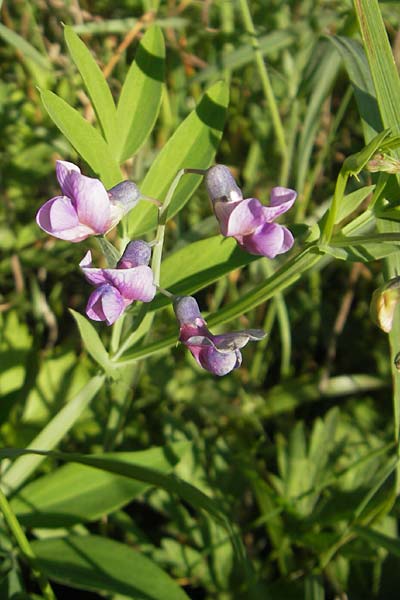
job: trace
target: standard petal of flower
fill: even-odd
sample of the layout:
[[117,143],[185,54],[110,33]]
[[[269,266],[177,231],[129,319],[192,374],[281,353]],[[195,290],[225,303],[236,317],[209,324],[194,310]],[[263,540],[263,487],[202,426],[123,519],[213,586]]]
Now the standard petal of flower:
[[98,268],[92,268],[92,258],[90,250],[89,250],[79,264],[88,282],[94,285],[98,285],[105,284],[109,282],[105,274],[105,270]]
[[280,187],[276,187],[271,190],[271,197],[269,206],[264,206],[263,209],[265,217],[268,222],[271,222],[290,209],[293,205],[297,197],[297,193],[293,190],[288,188]]
[[217,202],[214,206],[215,213],[220,225],[221,233],[225,236],[247,235],[251,233],[265,222],[265,217],[263,211],[263,207],[259,200],[253,198],[236,202]]
[[282,250],[285,236],[284,228],[278,224],[272,223],[265,223],[262,227],[258,228],[253,234],[244,237],[241,246],[248,252],[252,254],[264,256],[269,258],[273,258],[285,250]]
[[70,182],[72,190],[72,196],[75,203],[78,216],[80,222],[92,228],[95,234],[105,233],[110,227],[110,201],[106,190],[101,182],[97,179],[90,178],[75,172],[70,173]]
[[212,347],[210,348],[202,349],[199,354],[198,361],[203,368],[218,376],[222,376],[227,374],[241,365],[242,359],[240,351],[238,350],[227,353],[219,351]]
[[58,196],[46,202],[39,210],[36,217],[37,224],[46,232],[60,239],[73,242],[80,242],[93,234],[93,230],[89,227],[80,223],[75,209],[70,198],[63,196]]
[[241,190],[237,185],[228,167],[218,164],[208,169],[204,180],[210,200],[214,203],[220,199],[225,199],[230,202],[231,201],[243,200],[243,196]]
[[149,302],[154,298],[156,291],[153,277],[153,273],[150,267],[142,265],[137,267],[129,269],[104,269],[103,272],[109,283],[116,287],[124,298],[130,300],[139,300],[145,302]]
[[58,160],[56,163],[56,175],[62,191],[65,196],[72,197],[72,191],[70,183],[70,174],[73,172],[81,172],[79,168],[71,162]]
[[99,287],[93,292],[89,298],[86,310],[86,314],[90,319],[100,321],[106,321],[108,325],[110,325],[115,322],[125,309],[125,304],[123,299],[119,292],[111,285],[106,284]]

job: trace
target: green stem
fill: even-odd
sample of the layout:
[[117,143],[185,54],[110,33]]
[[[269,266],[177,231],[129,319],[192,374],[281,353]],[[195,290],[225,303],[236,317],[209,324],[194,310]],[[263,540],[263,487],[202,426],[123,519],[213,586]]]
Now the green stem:
[[56,597],[52,589],[50,584],[44,575],[39,570],[36,563],[36,558],[34,553],[27,538],[10,506],[8,501],[1,489],[0,490],[0,508],[5,520],[19,547],[22,554],[30,564],[34,576],[42,592],[44,598],[48,600],[56,600]]
[[250,37],[255,57],[255,61],[259,74],[264,94],[271,112],[272,121],[280,152],[282,159],[282,172],[281,177],[283,181],[287,181],[288,166],[289,168],[288,157],[288,152],[284,129],[274,94],[269,76],[263,57],[247,0],[239,0],[243,21],[246,31]]
[[348,181],[349,173],[344,171],[343,166],[339,174],[336,183],[335,190],[331,206],[329,210],[328,215],[321,237],[321,245],[329,244],[332,236],[337,214],[339,203],[343,199],[345,192],[347,181]]

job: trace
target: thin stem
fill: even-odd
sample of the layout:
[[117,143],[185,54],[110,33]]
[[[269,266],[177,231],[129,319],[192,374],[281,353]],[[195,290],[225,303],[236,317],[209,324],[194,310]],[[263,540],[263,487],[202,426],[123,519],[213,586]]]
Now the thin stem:
[[160,201],[152,197],[141,194],[140,199],[143,200],[147,201],[153,204],[158,208],[161,208],[162,204]]
[[111,337],[110,348],[111,354],[115,354],[119,348],[121,337],[123,327],[125,318],[124,313],[114,324],[112,328],[112,333]]
[[263,57],[247,0],[239,0],[243,21],[246,31],[250,37],[255,57],[255,61],[259,74],[264,94],[271,112],[271,116],[274,129],[283,163],[282,168],[282,176],[286,181],[288,169],[288,151],[284,129],[266,66]]
[[175,297],[176,296],[167,290],[159,286],[157,286],[157,290],[162,294],[168,298],[170,299],[174,299]]
[[159,221],[155,239],[156,241],[155,247],[153,252],[152,267],[154,275],[154,283],[158,286],[160,282],[160,272],[165,232],[165,228],[168,216],[168,208],[181,179],[186,174],[196,174],[204,176],[208,171],[201,169],[184,168],[178,171],[178,172],[171,184],[164,202],[159,211]]
[[47,578],[40,572],[36,564],[36,558],[27,538],[10,506],[8,501],[1,489],[0,490],[0,508],[5,520],[19,547],[22,554],[30,564],[32,572],[40,587],[44,598],[48,600],[56,600],[56,597]]
[[330,241],[332,236],[337,214],[339,204],[343,199],[349,175],[349,173],[344,171],[342,167],[337,179],[333,198],[331,206],[329,210],[327,219],[321,237],[321,244],[328,244]]

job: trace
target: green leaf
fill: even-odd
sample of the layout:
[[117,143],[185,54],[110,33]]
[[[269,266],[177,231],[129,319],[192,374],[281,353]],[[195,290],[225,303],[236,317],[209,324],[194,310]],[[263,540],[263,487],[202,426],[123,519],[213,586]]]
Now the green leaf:
[[[162,201],[178,171],[183,168],[205,169],[210,166],[222,135],[228,101],[228,88],[224,82],[218,82],[207,91],[198,105],[183,122],[178,128],[157,157],[140,187],[143,194]],[[156,206],[143,202],[128,215],[128,229],[130,238],[143,234],[157,225],[157,211]],[[179,185],[168,211],[168,216],[171,217],[178,212],[193,193],[201,180],[199,175],[185,175]]]
[[365,140],[368,142],[383,128],[371,75],[365,53],[362,46],[358,41],[342,36],[329,36],[328,38],[338,50],[342,58],[353,88],[363,126]]
[[69,25],[64,27],[64,33],[65,39],[71,56],[81,75],[87,90],[105,139],[109,142],[114,133],[116,120],[116,110],[110,89],[101,70],[87,47]]
[[241,541],[227,518],[214,500],[205,494],[199,489],[187,482],[177,477],[163,473],[153,468],[129,463],[123,460],[117,460],[98,455],[86,455],[74,453],[50,452],[31,449],[3,448],[0,452],[0,458],[16,458],[31,454],[38,456],[24,457],[34,459],[40,457],[41,461],[46,455],[65,462],[74,462],[106,471],[118,475],[159,487],[172,494],[176,494],[196,510],[204,510],[226,529],[231,540],[232,545],[235,550],[237,559],[241,565],[246,564],[247,560]]
[[151,26],[142,39],[135,56],[135,60],[129,70],[123,85],[117,108],[117,125],[114,132],[112,146],[113,154],[122,162],[136,153],[145,142],[153,128],[159,112],[161,102],[165,63],[165,50],[163,36],[159,27]]
[[79,331],[85,347],[88,352],[97,363],[106,371],[111,367],[109,356],[96,330],[89,320],[73,309],[69,309],[70,312],[78,325]]
[[[105,376],[95,376],[80,391],[80,392],[61,409],[42,430],[30,444],[30,449],[40,448],[47,451],[52,449],[59,443],[80,417],[104,384]],[[14,462],[2,475],[1,482],[2,489],[7,493],[14,490],[22,484],[34,471],[44,459],[47,454],[28,455],[24,457],[22,452],[19,459]]]
[[336,51],[325,42],[315,78],[316,84],[310,97],[307,103],[307,110],[304,121],[299,142],[299,147],[301,151],[298,158],[296,188],[298,190],[303,190],[308,171],[312,151],[315,143],[315,139],[320,126],[320,114],[324,103],[335,81],[340,65],[341,60]]
[[118,165],[111,156],[110,148],[97,130],[92,127],[79,113],[63,100],[55,94],[45,89],[41,94],[43,104],[49,115],[56,125],[96,174],[98,174],[107,189],[120,182],[123,178]]
[[[125,505],[150,487],[148,483],[132,480],[87,466],[72,463],[63,466],[25,486],[12,500],[11,505],[21,524],[28,527],[68,527],[81,522],[96,520],[102,516],[108,514]],[[169,447],[153,448],[144,451],[113,453],[104,456],[111,459],[141,466],[147,466],[164,473],[170,472],[190,445],[190,442],[178,442]]]
[[375,185],[370,185],[359,189],[345,196],[342,201],[339,205],[338,210],[336,216],[336,224],[343,220],[350,216],[360,205],[375,189]]
[[372,240],[357,244],[355,240],[352,245],[348,240],[348,245],[344,246],[335,245],[325,246],[321,246],[321,250],[334,257],[340,260],[343,260],[357,262],[369,262],[381,259],[400,251],[399,243],[397,244],[385,242],[379,242]]
[[39,569],[51,579],[75,588],[119,594],[139,600],[187,600],[188,596],[183,591],[171,578],[149,559],[132,548],[115,541],[93,535],[79,536],[74,535],[58,539],[46,539],[33,542],[32,546]]
[[32,45],[28,41],[12,30],[0,23],[0,37],[6,42],[14,47],[22,53],[24,57],[29,59],[35,63],[41,70],[51,71],[51,65],[47,57],[43,55]]
[[[400,131],[400,106],[398,100],[400,96],[400,80],[380,10],[378,0],[355,0],[354,5],[357,16],[365,50],[369,65],[383,126],[390,129],[395,137]],[[400,420],[400,374],[394,365],[394,360],[398,350],[398,341],[400,337],[400,316],[398,312],[394,318],[392,330],[389,335],[391,354],[392,375],[394,391],[393,395],[394,425],[395,439],[399,440]],[[400,253],[396,252],[387,259],[386,273],[389,278],[397,275],[400,271]],[[400,224],[393,222],[378,220],[378,227],[381,232],[388,233],[400,233]],[[394,150],[395,157],[400,158],[400,151]]]

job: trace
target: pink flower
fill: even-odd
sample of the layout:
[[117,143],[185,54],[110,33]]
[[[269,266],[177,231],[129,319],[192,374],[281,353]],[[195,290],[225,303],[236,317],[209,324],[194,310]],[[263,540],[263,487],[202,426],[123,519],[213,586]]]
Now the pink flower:
[[113,324],[129,305],[134,301],[150,302],[155,297],[156,287],[154,283],[152,270],[148,265],[151,254],[150,246],[145,241],[137,240],[128,244],[116,268],[108,268],[104,269],[91,267],[92,259],[90,250],[79,264],[87,280],[97,288],[89,298],[86,310],[87,316],[91,319],[99,321],[106,321],[108,325]]
[[221,234],[227,237],[234,237],[240,246],[249,253],[273,258],[277,255],[288,251],[293,245],[294,239],[290,231],[285,227],[274,222],[279,216],[291,208],[295,201],[297,194],[294,190],[282,187],[272,188],[270,206],[265,206],[256,198],[243,199],[243,196],[228,168],[223,165],[216,165],[209,169],[205,177],[205,181],[208,193],[213,204],[213,208],[219,223]]
[[62,194],[47,201],[39,210],[36,217],[37,224],[46,232],[60,239],[75,242],[79,242],[92,235],[104,234],[118,223],[124,215],[138,202],[140,195],[139,190],[133,182],[122,182],[108,192],[99,180],[82,175],[79,168],[72,163],[65,161],[56,161],[56,173]]
[[265,337],[264,331],[257,329],[251,329],[214,336],[208,329],[206,322],[202,317],[195,298],[188,296],[175,298],[174,308],[177,319],[180,324],[180,331],[179,340],[186,345],[199,365],[203,368],[218,376],[224,375],[239,367],[242,361],[241,349],[251,340],[258,341]]

